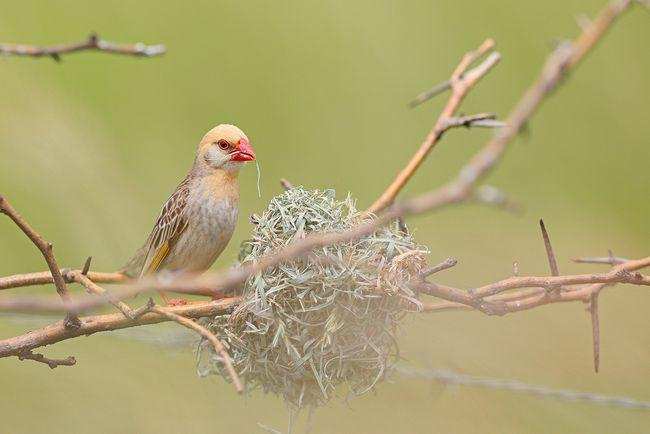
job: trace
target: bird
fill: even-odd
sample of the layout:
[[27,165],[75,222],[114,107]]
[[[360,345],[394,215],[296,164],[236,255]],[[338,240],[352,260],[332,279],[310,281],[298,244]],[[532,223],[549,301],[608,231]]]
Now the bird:
[[[241,168],[249,162],[256,160],[255,152],[246,134],[236,126],[228,124],[220,124],[207,132],[199,142],[193,164],[188,173],[164,204],[151,232],[142,247],[138,250],[121,270],[126,275],[133,278],[165,273],[175,277],[182,274],[193,274],[205,272],[216,260],[230,241],[237,223],[239,206],[239,190],[238,175]],[[186,303],[183,299],[170,300],[164,292],[159,293],[167,305]]]

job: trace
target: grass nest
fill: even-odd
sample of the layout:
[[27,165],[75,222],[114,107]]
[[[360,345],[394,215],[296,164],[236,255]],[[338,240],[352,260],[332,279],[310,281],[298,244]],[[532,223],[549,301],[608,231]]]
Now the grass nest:
[[[214,317],[207,324],[227,347],[235,367],[249,390],[260,389],[281,396],[292,408],[315,407],[323,404],[337,394],[338,385],[347,385],[348,393],[359,395],[372,390],[386,375],[398,357],[399,351],[395,335],[401,321],[408,312],[420,309],[418,297],[408,284],[424,268],[427,251],[395,223],[361,239],[316,249],[311,255],[287,261],[251,277],[244,285],[241,303],[232,314]],[[372,217],[358,212],[351,197],[338,201],[333,190],[307,190],[299,187],[288,190],[272,199],[262,215],[252,217],[253,229],[251,238],[243,243],[240,258],[241,263],[253,261],[311,233],[323,233],[344,231]],[[209,346],[199,345],[199,375],[217,374],[229,380],[219,356]]]

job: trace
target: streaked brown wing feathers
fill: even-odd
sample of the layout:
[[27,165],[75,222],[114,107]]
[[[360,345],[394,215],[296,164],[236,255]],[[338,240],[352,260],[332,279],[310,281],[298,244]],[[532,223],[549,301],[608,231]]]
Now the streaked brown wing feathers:
[[185,178],[165,203],[148,240],[148,251],[141,275],[148,274],[157,271],[162,263],[169,253],[180,234],[184,231],[187,226],[187,219],[185,215],[187,202],[189,194],[189,178]]

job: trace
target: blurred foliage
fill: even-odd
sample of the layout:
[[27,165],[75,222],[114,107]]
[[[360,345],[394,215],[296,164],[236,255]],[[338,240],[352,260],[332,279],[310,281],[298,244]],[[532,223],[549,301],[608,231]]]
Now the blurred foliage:
[[[238,245],[250,231],[246,215],[262,210],[279,189],[280,176],[309,187],[351,191],[363,205],[370,203],[412,153],[431,126],[444,97],[411,112],[404,105],[414,94],[446,78],[462,53],[492,35],[505,59],[465,101],[463,112],[494,111],[503,117],[535,75],[557,39],[576,35],[575,15],[596,12],[605,0],[530,2],[498,0],[452,2],[415,0],[409,2],[227,1],[157,2],[149,1],[21,1],[3,5],[1,41],[42,44],[81,40],[92,30],[109,40],[165,43],[170,51],[162,58],[142,59],[86,53],[67,56],[58,64],[47,59],[0,58],[0,190],[53,243],[61,265],[77,266],[93,254],[96,269],[116,269],[144,240],[162,203],[190,166],[196,142],[214,124],[233,121],[250,135],[262,166],[263,198],[257,198],[254,169],[242,172],[242,216],[235,238],[215,267],[223,267],[235,261]],[[547,273],[544,252],[535,224],[540,216],[547,222],[563,273],[593,269],[567,263],[571,256],[604,254],[609,247],[618,255],[634,257],[648,254],[650,243],[648,79],[650,72],[648,12],[637,9],[624,18],[531,123],[528,136],[518,139],[490,180],[526,207],[522,217],[468,204],[410,220],[418,240],[432,248],[432,261],[456,255],[461,263],[439,279],[468,287],[509,275],[512,260],[519,260],[521,273]],[[8,432],[252,432],[257,421],[283,428],[288,415],[279,400],[262,396],[243,401],[222,381],[196,379],[192,351],[173,352],[111,335],[71,341],[47,350],[51,356],[75,354],[79,366],[54,370],[13,359],[0,359],[0,430]],[[400,338],[403,353],[412,363],[457,369],[471,374],[510,377],[542,384],[650,399],[650,336],[647,319],[650,302],[644,289],[618,287],[601,298],[602,360],[600,375],[591,372],[590,327],[581,305],[554,306],[505,318],[487,318],[477,314],[449,313],[413,318]],[[650,422],[648,413],[534,399],[501,392],[468,389],[448,390],[415,381],[399,381],[353,403],[354,412],[337,402],[315,414],[315,432],[613,432],[638,432]],[[489,137],[490,131],[451,131],[419,171],[403,196],[424,192],[446,180]],[[6,220],[0,220],[0,275],[44,269],[35,249]],[[28,326],[0,319],[0,334],[10,337]]]

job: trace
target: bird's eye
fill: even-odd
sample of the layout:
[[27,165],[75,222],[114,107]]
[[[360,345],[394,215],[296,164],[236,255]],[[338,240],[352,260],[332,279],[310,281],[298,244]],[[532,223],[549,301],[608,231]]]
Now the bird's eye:
[[223,150],[227,150],[231,147],[229,142],[223,139],[222,139],[217,142],[217,146],[221,149]]

